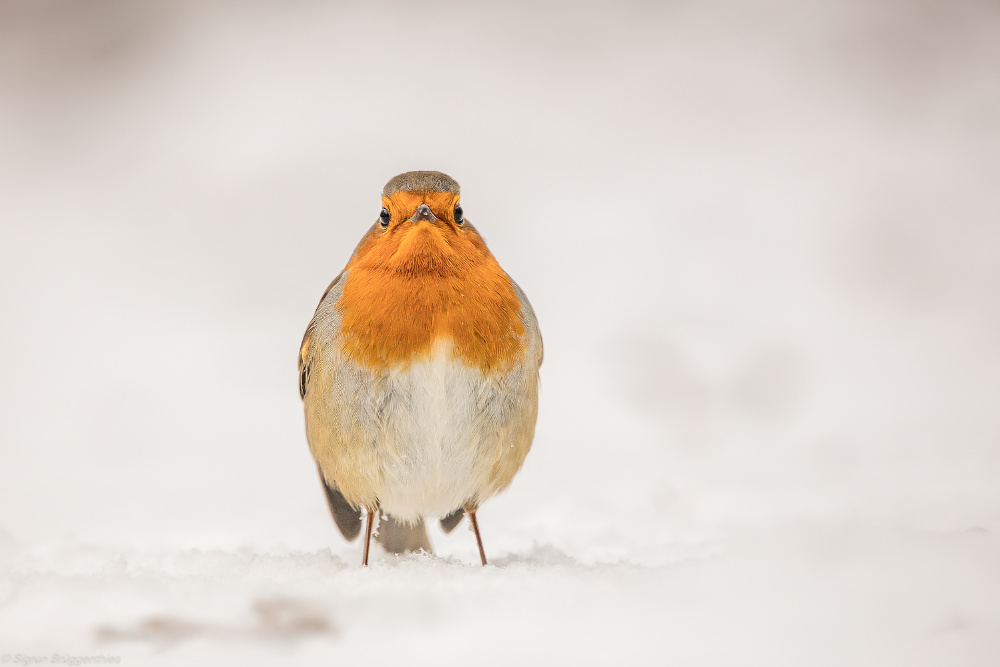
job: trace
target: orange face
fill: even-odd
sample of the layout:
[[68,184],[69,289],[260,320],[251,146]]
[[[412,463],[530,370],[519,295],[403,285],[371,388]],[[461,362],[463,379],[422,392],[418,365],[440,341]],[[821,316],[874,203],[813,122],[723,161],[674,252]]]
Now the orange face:
[[[343,318],[341,332],[345,352],[358,363],[376,368],[395,366],[427,358],[438,339],[450,339],[458,355],[466,364],[488,373],[506,370],[524,354],[523,327],[519,315],[521,307],[510,281],[473,227],[455,220],[454,210],[459,201],[459,194],[448,192],[398,192],[383,198],[383,206],[391,213],[388,226],[376,224],[359,245],[346,269],[348,273],[338,305]],[[426,203],[434,217],[420,220],[416,209]]]
[[[408,272],[434,271],[437,262],[455,258],[459,254],[471,250],[463,240],[468,241],[468,234],[459,234],[459,226],[454,219],[454,210],[459,200],[459,195],[448,192],[417,193],[409,192],[400,192],[383,198],[383,206],[390,212],[391,218],[389,225],[381,234],[376,230],[373,247],[366,252],[375,252],[390,265]],[[424,221],[416,222],[411,221],[418,207],[425,203],[431,210],[437,222]],[[384,253],[392,251],[387,258]],[[453,247],[456,241],[459,247]],[[480,241],[478,234],[473,234]]]

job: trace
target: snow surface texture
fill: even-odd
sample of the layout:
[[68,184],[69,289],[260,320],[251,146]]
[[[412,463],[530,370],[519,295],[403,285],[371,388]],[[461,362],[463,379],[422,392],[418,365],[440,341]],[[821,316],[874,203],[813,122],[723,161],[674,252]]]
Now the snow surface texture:
[[[1000,9],[988,2],[524,3],[343,6],[324,2],[15,2],[0,5],[0,473],[0,657],[117,655],[123,664],[345,664],[1000,665],[1000,82]],[[540,415],[534,449],[511,489],[479,512],[491,566],[481,569],[468,527],[431,535],[438,554],[395,558],[376,550],[370,570],[359,569],[360,545],[344,543],[331,523],[304,439],[293,359],[317,299],[378,213],[380,188],[389,177],[409,169],[440,169],[460,180],[466,213],[532,300],[546,340]]]

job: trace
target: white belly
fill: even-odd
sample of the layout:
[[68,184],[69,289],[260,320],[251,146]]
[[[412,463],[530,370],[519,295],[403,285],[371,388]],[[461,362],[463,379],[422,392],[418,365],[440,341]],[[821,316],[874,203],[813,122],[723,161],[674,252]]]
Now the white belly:
[[531,446],[537,409],[537,363],[518,363],[503,373],[486,374],[465,364],[452,354],[452,342],[448,338],[435,344],[431,355],[422,361],[387,370],[374,370],[345,359],[333,345],[326,366],[331,372],[315,374],[306,395],[307,431],[310,447],[328,483],[339,489],[350,503],[357,507],[378,507],[404,521],[444,516],[463,506],[475,506],[508,486]]
[[403,520],[415,520],[420,517],[441,517],[483,495],[489,484],[489,460],[495,458],[504,445],[487,412],[483,411],[484,402],[497,388],[478,371],[468,368],[452,357],[449,343],[436,346],[430,359],[390,373],[383,416],[383,436],[378,443],[382,475],[377,493],[381,507],[387,512]]

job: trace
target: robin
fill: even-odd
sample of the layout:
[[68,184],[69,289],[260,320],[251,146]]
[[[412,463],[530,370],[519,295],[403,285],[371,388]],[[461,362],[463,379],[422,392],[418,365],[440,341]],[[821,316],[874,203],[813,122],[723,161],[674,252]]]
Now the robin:
[[360,241],[344,270],[328,286],[303,337],[298,363],[307,437],[335,523],[346,539],[355,539],[366,516],[362,565],[367,566],[375,516],[384,514],[376,539],[391,553],[430,548],[423,519],[437,518],[448,533],[468,514],[484,567],[487,562],[475,513],[482,502],[508,487],[532,445],[537,413],[538,377],[544,351],[536,317],[523,291],[501,268],[475,228],[463,216],[458,183],[442,172],[418,171],[396,175],[383,187],[381,215]]

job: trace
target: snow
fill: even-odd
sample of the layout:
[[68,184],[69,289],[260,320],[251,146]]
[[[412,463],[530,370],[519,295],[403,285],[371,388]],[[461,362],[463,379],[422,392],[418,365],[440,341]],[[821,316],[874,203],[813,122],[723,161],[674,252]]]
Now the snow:
[[[420,4],[240,3],[219,1],[144,4],[6,3],[0,11],[0,543],[0,659],[104,656],[129,664],[362,664],[995,665],[1000,658],[1000,207],[995,185],[1000,169],[1000,12],[985,3],[820,2]],[[320,295],[379,211],[379,188],[401,170],[447,171],[463,185],[463,209],[534,304],[546,345],[536,444],[511,488],[478,512],[490,566],[482,568],[466,522],[450,535],[431,529],[436,553],[394,557],[376,549],[369,569],[332,526],[304,439],[294,360],[301,334]]]

